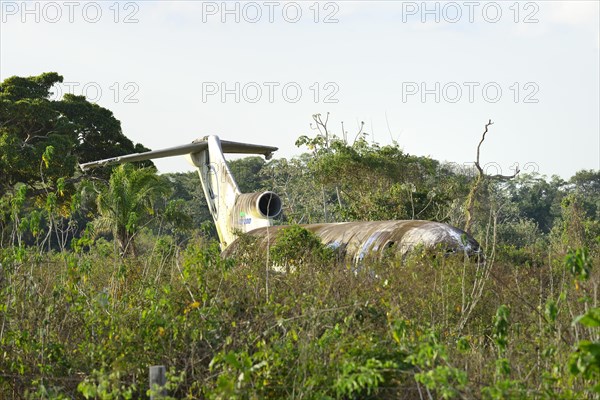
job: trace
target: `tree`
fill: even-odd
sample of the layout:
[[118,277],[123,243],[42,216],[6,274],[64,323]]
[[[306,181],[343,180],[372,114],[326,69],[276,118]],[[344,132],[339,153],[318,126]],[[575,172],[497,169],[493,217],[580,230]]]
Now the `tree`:
[[[217,234],[215,226],[207,204],[204,192],[197,172],[189,172],[185,173],[169,173],[161,176],[168,181],[172,191],[168,203],[165,204],[165,218],[169,222],[174,234],[178,236],[176,231],[189,230],[181,228],[185,227],[191,229],[199,228],[201,232],[205,235],[217,238]],[[172,219],[174,211],[182,216],[186,214],[185,221],[181,221],[181,218]]]
[[122,255],[131,254],[136,255],[135,236],[139,231],[151,218],[155,214],[154,205],[159,198],[168,194],[169,186],[166,180],[160,178],[152,168],[136,168],[130,164],[123,164],[115,168],[110,178],[108,187],[101,189],[98,195],[97,201],[99,216],[95,222],[97,229],[112,231]]
[[533,221],[539,227],[542,232],[547,233],[551,230],[556,218],[560,216],[560,203],[564,193],[560,190],[564,187],[565,183],[562,179],[555,177],[549,182],[540,176],[532,175],[526,175],[509,183],[508,188],[508,194],[513,202],[517,204],[520,216],[525,219]]
[[266,186],[281,196],[283,203],[283,214],[281,220],[285,223],[299,224],[306,223],[314,223],[323,222],[325,218],[322,202],[322,195],[321,186],[309,170],[308,165],[311,159],[311,154],[305,153],[300,156],[287,160],[285,158],[272,160],[261,170],[261,174],[267,183]]
[[582,206],[583,206],[588,218],[600,219],[600,170],[580,170],[568,182],[573,185],[573,189],[576,194],[580,196],[583,202]]
[[323,212],[329,220],[378,220],[401,219],[431,219],[444,220],[448,213],[441,211],[450,204],[458,186],[452,187],[453,179],[441,180],[440,176],[450,177],[454,174],[435,160],[425,157],[414,156],[406,153],[396,144],[381,146],[367,141],[361,126],[352,143],[348,144],[345,131],[343,140],[338,137],[327,128],[328,118],[323,120],[319,113],[313,116],[319,134],[313,138],[302,136],[296,142],[297,146],[306,145],[314,154],[306,164],[312,178],[322,186]]
[[514,174],[510,176],[500,175],[486,175],[483,170],[480,164],[480,150],[489,128],[493,123],[490,119],[485,127],[482,137],[477,147],[475,166],[478,172],[467,199],[465,208],[466,216],[465,226],[464,230],[470,235],[473,221],[473,212],[477,195],[480,188],[484,186],[486,182],[491,180],[504,181],[512,179],[519,174],[520,170],[517,168]]
[[[66,94],[59,100],[52,100],[51,88],[64,80],[56,71],[37,76],[25,77],[12,76],[0,83],[0,169],[3,173],[0,177],[0,190],[7,191],[19,182],[35,187],[43,178],[47,187],[61,177],[70,178],[77,172],[76,163],[146,150],[143,146],[134,144],[122,133],[120,123],[109,110],[87,101],[85,97]],[[44,177],[40,177],[40,165],[44,154],[50,147],[55,154],[44,170]],[[110,170],[95,172],[108,177]]]
[[262,157],[253,156],[229,161],[228,165],[242,193],[249,193],[259,191],[265,188],[264,176],[260,174],[262,169],[265,165],[265,162]]

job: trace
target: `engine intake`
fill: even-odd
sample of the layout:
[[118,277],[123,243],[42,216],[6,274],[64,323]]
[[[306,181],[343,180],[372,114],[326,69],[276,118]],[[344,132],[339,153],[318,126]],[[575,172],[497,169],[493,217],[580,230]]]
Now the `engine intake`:
[[280,214],[282,209],[282,202],[280,197],[272,191],[266,191],[261,193],[261,192],[242,194],[237,199],[235,208],[238,212],[244,212],[256,218],[273,218]]

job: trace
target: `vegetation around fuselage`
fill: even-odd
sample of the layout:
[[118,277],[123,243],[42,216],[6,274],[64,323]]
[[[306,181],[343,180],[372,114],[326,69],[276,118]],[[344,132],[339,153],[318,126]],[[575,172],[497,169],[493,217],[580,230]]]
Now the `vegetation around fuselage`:
[[[485,263],[417,251],[409,256],[367,260],[360,266],[344,264],[307,232],[295,225],[267,250],[260,249],[249,235],[240,238],[247,250],[236,258],[223,260],[196,173],[158,175],[151,166],[123,166],[86,176],[76,169],[76,163],[139,150],[120,132],[120,124],[109,111],[75,96],[50,101],[51,86],[63,79],[55,73],[29,78],[9,77],[0,86],[0,398],[138,398],[148,396],[148,366],[160,364],[168,368],[168,394],[174,398],[372,398],[383,399],[414,398],[593,398],[599,396],[600,360],[598,293],[600,246],[600,171],[581,171],[569,179],[524,174],[507,181],[485,180],[476,191],[471,214],[472,233],[485,250]],[[282,197],[285,211],[277,223],[294,224],[356,220],[427,219],[464,227],[466,220],[465,206],[477,172],[423,157],[406,154],[398,145],[378,146],[363,131],[347,140],[327,132],[312,131],[297,142],[309,151],[296,158],[265,161],[255,156],[230,162],[230,168],[244,192],[272,190]],[[287,274],[272,271],[273,261],[287,269]]]

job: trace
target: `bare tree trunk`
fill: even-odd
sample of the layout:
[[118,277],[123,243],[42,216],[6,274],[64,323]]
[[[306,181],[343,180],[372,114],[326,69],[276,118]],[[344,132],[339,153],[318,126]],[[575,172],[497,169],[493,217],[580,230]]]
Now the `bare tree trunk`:
[[480,164],[480,148],[485,139],[488,129],[493,123],[490,119],[486,125],[480,141],[477,147],[475,166],[478,172],[478,176],[472,186],[466,201],[465,210],[466,218],[464,230],[470,235],[471,235],[475,202],[479,189],[486,179],[507,180],[514,178],[520,171],[517,165],[514,175],[486,175],[483,170]]

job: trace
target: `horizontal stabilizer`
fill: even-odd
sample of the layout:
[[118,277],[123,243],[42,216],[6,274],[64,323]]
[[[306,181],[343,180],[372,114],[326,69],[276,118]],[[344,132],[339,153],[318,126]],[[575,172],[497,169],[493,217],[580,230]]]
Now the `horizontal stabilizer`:
[[[196,153],[207,149],[208,145],[207,139],[203,138],[195,141],[189,144],[177,146],[169,148],[141,153],[137,153],[126,155],[80,164],[80,168],[84,171],[94,168],[110,165],[154,159]],[[273,152],[278,149],[275,147],[228,141],[220,141],[221,148],[224,153],[253,154],[264,155],[266,159],[270,159]]]

